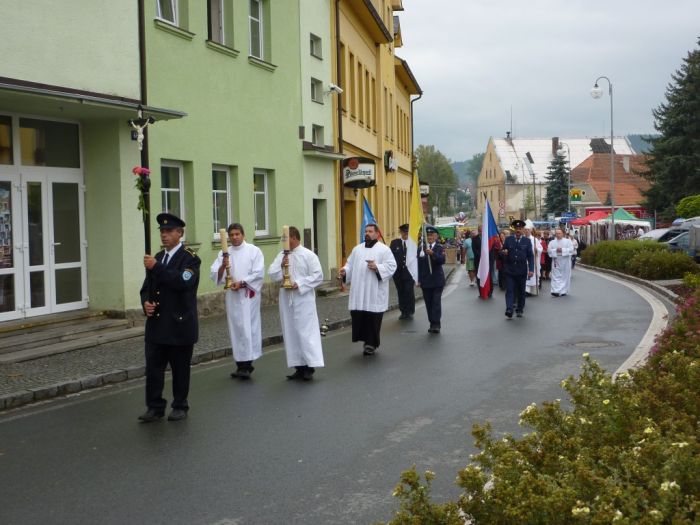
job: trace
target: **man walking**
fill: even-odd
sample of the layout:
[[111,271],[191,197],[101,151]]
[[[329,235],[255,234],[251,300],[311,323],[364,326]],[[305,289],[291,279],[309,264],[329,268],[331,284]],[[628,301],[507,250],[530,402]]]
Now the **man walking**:
[[412,319],[415,311],[415,303],[414,280],[407,267],[406,263],[407,247],[406,242],[408,238],[409,224],[404,224],[399,227],[400,237],[391,241],[390,248],[396,262],[397,268],[393,276],[394,283],[396,287],[398,296],[399,307],[401,314],[399,319],[404,320],[408,320]]
[[502,251],[504,258],[504,270],[506,277],[506,309],[505,314],[508,319],[512,319],[514,309],[518,318],[522,317],[525,305],[526,296],[525,291],[527,279],[533,276],[534,270],[534,257],[533,248],[530,240],[523,235],[524,221],[515,219],[511,224],[515,231],[514,235],[506,237]]
[[418,258],[419,285],[421,286],[422,291],[430,326],[428,330],[429,333],[440,333],[441,327],[441,297],[445,283],[445,278],[443,268],[445,260],[444,248],[437,241],[438,230],[432,226],[427,226],[425,229],[427,237],[427,245],[424,250],[424,254]]
[[364,341],[364,355],[374,355],[380,344],[380,333],[383,314],[388,308],[389,290],[388,280],[394,273],[396,269],[396,262],[389,247],[378,242],[379,230],[376,224],[368,224],[365,228],[365,242],[356,246],[352,251],[344,267],[339,270],[339,277],[345,282],[351,283],[349,306],[352,322],[352,342]]
[[571,277],[572,259],[576,252],[571,240],[565,238],[563,230],[559,228],[555,232],[556,238],[549,243],[548,248],[549,255],[552,261],[551,278],[551,295],[555,297],[566,296],[569,292]]
[[231,288],[225,291],[225,302],[233,356],[236,364],[236,370],[230,374],[232,378],[249,379],[254,369],[252,363],[262,355],[261,319],[260,315],[261,293],[264,274],[264,258],[260,249],[256,246],[246,243],[243,225],[234,222],[227,229],[230,245],[226,253],[220,252],[210,269],[212,280],[218,285],[223,285],[226,281],[225,273],[226,261],[230,261],[230,271],[232,282]]
[[173,395],[172,410],[168,416],[168,421],[177,421],[185,419],[189,410],[188,399],[190,380],[190,369],[194,343],[198,340],[197,290],[199,282],[200,258],[180,242],[184,232],[185,222],[170,213],[162,213],[157,216],[163,250],[154,257],[148,254],[144,256],[144,266],[149,272],[140,291],[142,307],[147,318],[145,328],[146,388],[147,411],[138,418],[143,423],[155,422],[163,417],[167,403],[162,396],[166,366],[170,365],[172,373],[172,389]]
[[288,367],[297,369],[294,373],[286,377],[291,380],[311,380],[316,367],[324,367],[320,330],[315,299],[315,290],[323,281],[323,272],[319,259],[315,253],[300,244],[300,231],[295,226],[289,226],[289,254],[281,251],[267,270],[272,281],[278,282],[283,280],[285,267],[287,268],[292,285],[289,289],[280,286],[279,295],[279,307],[281,324]]

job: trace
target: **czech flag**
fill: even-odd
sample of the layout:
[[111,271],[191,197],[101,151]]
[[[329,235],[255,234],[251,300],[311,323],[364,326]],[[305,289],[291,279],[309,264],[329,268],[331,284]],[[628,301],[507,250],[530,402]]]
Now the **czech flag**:
[[499,233],[497,225],[494,219],[488,199],[486,199],[482,223],[481,240],[481,255],[477,274],[480,284],[480,295],[482,299],[488,298],[492,288],[492,277],[490,269],[490,251],[494,244],[498,238]]

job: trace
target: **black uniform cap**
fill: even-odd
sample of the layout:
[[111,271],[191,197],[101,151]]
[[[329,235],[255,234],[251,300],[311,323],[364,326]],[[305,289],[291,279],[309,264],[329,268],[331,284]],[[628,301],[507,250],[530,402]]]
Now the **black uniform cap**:
[[517,220],[512,221],[511,225],[513,228],[517,228],[522,227],[523,229],[526,225],[525,221],[524,221],[520,219],[515,219]]
[[433,226],[426,226],[425,231],[426,229],[426,234],[433,233],[437,234],[439,233],[437,229]]
[[160,213],[156,218],[157,221],[161,230],[166,229],[184,228],[186,223],[178,217],[172,214],[168,213]]
[[402,232],[408,232],[409,230],[409,225],[407,224],[403,224],[399,226],[399,230]]

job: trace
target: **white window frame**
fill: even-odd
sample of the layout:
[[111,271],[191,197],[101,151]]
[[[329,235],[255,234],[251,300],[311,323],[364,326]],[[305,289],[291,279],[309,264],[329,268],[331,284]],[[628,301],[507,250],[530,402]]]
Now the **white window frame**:
[[[209,15],[211,27],[209,28],[211,33],[211,40],[222,45],[226,43],[225,25],[224,21],[225,17],[225,11],[224,0],[207,0],[208,2]],[[220,35],[214,35],[214,30],[215,26]],[[216,19],[214,18],[216,13]]]
[[311,85],[311,100],[318,103],[323,104],[323,82],[320,80],[312,77],[310,85]]
[[312,124],[312,144],[322,147],[325,146],[324,127],[316,124]]
[[[225,194],[226,200],[226,217],[225,224],[221,225],[221,219],[219,219],[220,227],[227,228],[232,221],[231,204],[231,184],[230,177],[231,171],[228,166],[218,165],[212,165],[212,197],[217,194]],[[226,186],[225,190],[218,190],[214,188],[213,181],[213,171],[223,172],[225,175]],[[213,228],[214,226],[213,239],[215,241],[220,241],[220,236],[213,217]],[[217,209],[215,205],[212,209],[215,213]]]
[[[253,173],[254,179],[254,186],[253,190],[254,202],[255,237],[269,235],[269,175],[268,171],[261,169],[255,169]],[[265,205],[264,215],[265,221],[264,228],[260,229],[257,220],[258,216],[257,203],[257,195],[264,195],[264,207]],[[255,175],[263,175],[264,189],[262,192],[255,190]]]
[[[179,188],[176,190],[163,188],[162,173],[161,171],[161,208],[162,208],[164,193],[172,193],[177,192],[178,194],[180,209],[180,218],[186,222],[186,216],[184,192],[184,164],[180,162],[170,161],[161,161],[161,168],[165,167],[178,169],[178,178]],[[161,211],[165,212],[170,210],[162,209]]]
[[310,33],[310,55],[322,60],[323,59],[322,46],[322,38],[312,33]]
[[[264,61],[265,56],[264,43],[264,31],[263,4],[263,0],[249,0],[249,55]],[[260,55],[253,54],[253,37],[252,26],[254,22],[260,27],[258,32],[259,36],[258,42]],[[253,18],[250,7],[253,2],[258,5],[259,18]]]
[[[178,0],[156,0],[156,14],[157,18],[165,22],[178,26],[179,24]],[[163,16],[161,3],[166,2],[170,4],[173,15],[173,20],[169,20]]]

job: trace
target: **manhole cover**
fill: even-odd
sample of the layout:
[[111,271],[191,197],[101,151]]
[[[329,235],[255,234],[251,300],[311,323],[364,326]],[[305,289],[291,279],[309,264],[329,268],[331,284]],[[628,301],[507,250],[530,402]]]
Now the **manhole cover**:
[[581,342],[567,343],[564,345],[573,347],[590,349],[595,348],[604,348],[621,346],[621,343],[617,342],[605,341],[579,341]]

